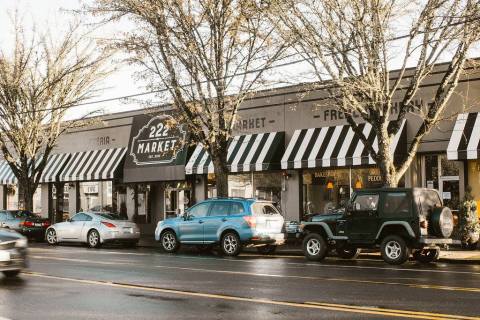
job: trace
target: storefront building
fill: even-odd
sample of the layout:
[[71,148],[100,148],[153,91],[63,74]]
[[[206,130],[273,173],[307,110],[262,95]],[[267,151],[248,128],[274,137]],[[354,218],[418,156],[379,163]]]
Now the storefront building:
[[[191,145],[185,125],[178,122],[175,109],[162,108],[161,110],[140,110],[103,116],[92,126],[71,131],[62,136],[47,165],[36,199],[35,211],[52,218],[59,211],[66,217],[83,210],[101,210],[114,211],[139,224],[145,234],[152,234],[158,221],[181,213],[194,203],[216,195],[215,174],[210,156],[201,145]],[[331,210],[341,206],[356,189],[381,187],[382,180],[375,163],[347,123],[344,114],[328,101],[328,93],[320,90],[308,92],[298,85],[259,93],[243,103],[239,110],[227,156],[227,165],[229,169],[229,195],[237,197],[254,197],[273,201],[281,209],[287,220],[301,220],[306,214]],[[446,204],[457,210],[469,184],[472,188],[472,195],[480,202],[480,110],[480,76],[471,70],[461,80],[445,111],[444,120],[422,141],[415,159],[400,184],[407,187],[420,186],[438,189]],[[391,151],[398,160],[405,156],[409,144],[423,121],[421,114],[409,113],[395,138]],[[0,162],[0,204],[3,208],[14,209],[16,202],[15,179],[8,167]],[[434,97],[436,85],[443,73],[445,66],[440,65],[437,72],[427,81],[413,101],[420,108],[425,108]],[[370,124],[360,124],[363,131],[376,146],[375,136]],[[394,105],[390,119],[395,119],[399,105]]]

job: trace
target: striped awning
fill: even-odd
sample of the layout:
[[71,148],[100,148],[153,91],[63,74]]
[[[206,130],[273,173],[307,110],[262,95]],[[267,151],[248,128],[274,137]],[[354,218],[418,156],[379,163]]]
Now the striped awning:
[[93,150],[73,153],[67,163],[60,177],[60,181],[83,181],[98,180],[113,179],[115,172],[121,163],[126,153],[126,148],[113,148],[111,149]]
[[58,181],[60,173],[69,159],[71,155],[70,153],[64,153],[62,154],[53,154],[48,157],[48,160],[41,177],[39,182],[42,183],[54,182]]
[[[229,143],[227,157],[227,165],[231,173],[254,171],[260,171],[276,169],[280,169],[280,158],[284,149],[284,132],[271,132],[269,133],[262,133],[237,136],[233,137]],[[200,143],[195,149],[185,167],[186,174],[200,174],[213,173],[214,169],[212,160],[209,154]]]
[[1,160],[0,163],[0,183],[1,185],[12,184],[17,184],[17,179],[6,160]]
[[[362,142],[349,125],[340,125],[336,126],[295,130],[291,140],[281,161],[281,165],[282,169],[306,168],[327,167],[342,167],[346,166],[371,165],[375,164],[375,162]],[[369,141],[373,143],[374,150],[378,150],[378,143],[377,138],[370,123],[359,124],[360,128]],[[404,139],[406,144],[405,119],[393,140],[390,152],[394,154],[401,139]]]
[[479,159],[480,151],[480,113],[464,113],[458,115],[447,149],[447,159],[452,160]]

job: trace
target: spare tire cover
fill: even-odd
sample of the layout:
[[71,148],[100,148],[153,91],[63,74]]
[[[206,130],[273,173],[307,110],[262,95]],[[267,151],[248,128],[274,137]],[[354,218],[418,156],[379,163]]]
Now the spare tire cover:
[[430,221],[431,229],[434,235],[438,237],[446,238],[450,237],[453,231],[454,224],[452,211],[447,207],[440,207],[434,209],[430,217]]

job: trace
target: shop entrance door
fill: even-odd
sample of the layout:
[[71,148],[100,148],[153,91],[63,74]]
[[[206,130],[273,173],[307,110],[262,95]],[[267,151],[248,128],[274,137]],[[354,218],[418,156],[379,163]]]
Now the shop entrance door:
[[460,202],[460,182],[458,176],[448,177],[440,177],[439,191],[443,201],[443,204],[448,207],[451,208],[454,213],[459,211],[458,210]]
[[183,188],[179,188],[166,186],[165,191],[165,218],[174,217],[180,215],[184,213],[186,208],[187,208],[190,201],[190,190]]

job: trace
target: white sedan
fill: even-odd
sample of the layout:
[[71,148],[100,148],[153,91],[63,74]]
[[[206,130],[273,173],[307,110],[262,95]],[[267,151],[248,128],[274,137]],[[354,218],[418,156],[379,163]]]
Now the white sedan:
[[76,214],[71,218],[64,222],[54,224],[46,230],[46,240],[51,246],[61,242],[77,242],[86,243],[89,247],[96,248],[107,242],[119,242],[134,246],[138,243],[140,236],[140,231],[137,225],[134,223],[123,219],[118,215],[106,212],[81,212]]

